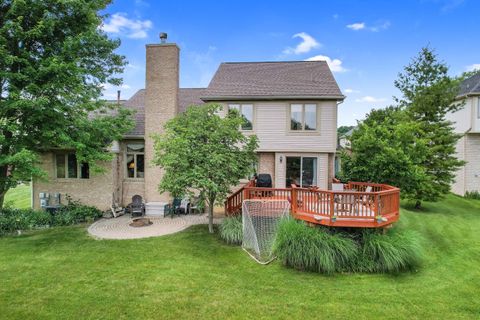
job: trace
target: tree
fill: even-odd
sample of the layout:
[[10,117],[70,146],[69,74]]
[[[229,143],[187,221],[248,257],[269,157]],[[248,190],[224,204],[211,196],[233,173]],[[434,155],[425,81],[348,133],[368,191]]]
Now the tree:
[[437,201],[450,191],[450,186],[455,177],[455,172],[465,163],[456,158],[455,146],[461,135],[456,134],[451,122],[445,119],[447,113],[456,111],[463,107],[463,103],[456,100],[463,77],[449,77],[448,72],[448,66],[444,63],[439,61],[434,51],[427,47],[422,49],[418,56],[407,66],[395,82],[395,86],[403,95],[399,98],[395,98],[400,108],[406,111],[410,120],[418,124],[417,139],[422,139],[428,147],[425,156],[416,162],[423,167],[427,178],[423,183],[430,184],[417,189],[412,196],[418,209],[421,205],[421,201]]
[[100,99],[103,83],[118,85],[122,81],[114,75],[122,72],[125,61],[123,57],[113,52],[121,42],[109,39],[100,28],[104,16],[98,13],[110,2],[106,0],[75,0],[69,1],[47,0],[42,1],[24,0],[3,0],[0,4],[0,209],[2,205],[5,193],[21,181],[45,175],[37,166],[39,154],[53,148],[75,150],[79,161],[88,162],[94,172],[100,170],[96,162],[111,159],[105,147],[113,140],[120,138],[132,125],[129,112],[114,105],[108,105]]
[[409,120],[405,112],[396,107],[389,107],[385,109],[373,110],[367,115],[365,121],[361,122],[351,136],[351,154],[342,153],[342,171],[340,175],[341,180],[370,181],[394,185],[402,189],[402,196],[407,198],[412,195],[412,192],[422,186],[421,182],[426,178],[423,168],[416,162],[425,155],[426,144],[421,140],[417,139],[416,133],[419,129],[416,123]]
[[174,196],[192,195],[194,191],[198,192],[203,200],[207,202],[209,210],[209,231],[213,233],[213,209],[215,204],[224,200],[230,191],[231,187],[238,184],[240,180],[252,172],[256,157],[255,150],[258,146],[256,136],[246,136],[240,131],[240,127],[244,120],[234,109],[225,117],[218,116],[218,112],[222,107],[216,104],[208,104],[201,106],[192,106],[166,123],[164,133],[155,137],[154,149],[155,153],[153,163],[163,168],[165,172],[159,185],[159,192],[169,192]]
[[454,133],[452,123],[446,120],[446,114],[457,110],[462,107],[462,103],[456,101],[460,83],[463,77],[453,78],[448,75],[448,67],[437,59],[433,51],[428,48],[423,48],[418,56],[407,66],[395,82],[395,86],[401,91],[403,97],[395,98],[397,105],[383,110],[373,110],[351,136],[352,154],[343,156],[343,179],[388,183],[398,186],[402,189],[402,197],[415,201],[415,206],[420,209],[422,201],[437,201],[450,190],[450,184],[454,181],[455,172],[464,164],[455,157],[455,146],[460,136]]

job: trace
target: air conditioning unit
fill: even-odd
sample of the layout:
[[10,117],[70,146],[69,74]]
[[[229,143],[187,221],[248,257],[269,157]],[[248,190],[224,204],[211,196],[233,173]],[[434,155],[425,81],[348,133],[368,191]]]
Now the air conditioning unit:
[[49,204],[49,194],[47,193],[41,192],[40,194],[39,192],[40,206],[42,208],[44,208],[48,206]]

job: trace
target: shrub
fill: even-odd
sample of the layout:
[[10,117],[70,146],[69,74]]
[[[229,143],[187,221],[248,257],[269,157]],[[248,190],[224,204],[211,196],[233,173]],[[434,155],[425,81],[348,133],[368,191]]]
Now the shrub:
[[13,233],[19,230],[27,230],[47,226],[51,223],[51,219],[50,214],[44,211],[40,211],[29,209],[25,209],[3,208],[0,214],[0,235],[3,234]]
[[0,210],[0,235],[2,235],[14,233],[19,230],[27,230],[50,227],[51,226],[61,226],[84,222],[92,222],[102,216],[102,212],[94,207],[83,205],[77,202],[71,202],[66,206],[62,207],[53,214],[51,214],[43,210],[4,208]]
[[230,244],[241,244],[242,242],[243,234],[242,215],[224,218],[219,228],[220,232],[220,237],[225,241]]
[[465,194],[465,198],[470,199],[480,200],[480,192],[478,191],[467,191]]
[[354,240],[339,233],[332,233],[325,228],[313,228],[309,227],[302,221],[298,221],[288,218],[280,222],[274,248],[275,253],[284,265],[290,266],[296,269],[330,274],[336,272],[344,270],[355,261],[358,249]]
[[98,218],[102,217],[102,212],[95,207],[83,205],[77,202],[70,202],[67,206],[61,207],[54,215],[54,225],[64,226],[65,225],[70,225],[78,223],[87,222],[92,222]]
[[378,230],[371,230],[365,229],[362,234],[362,243],[357,262],[357,270],[365,272],[396,273],[412,269],[420,265],[422,257],[422,251],[418,235],[412,231],[391,229],[385,234],[379,233]]
[[274,248],[275,253],[284,265],[300,270],[331,274],[337,272],[364,272],[395,273],[412,269],[420,265],[422,253],[418,235],[412,232],[393,229],[384,234],[378,230],[360,229],[343,229],[319,227],[309,227],[302,221],[297,221],[293,219],[286,219],[280,222]]

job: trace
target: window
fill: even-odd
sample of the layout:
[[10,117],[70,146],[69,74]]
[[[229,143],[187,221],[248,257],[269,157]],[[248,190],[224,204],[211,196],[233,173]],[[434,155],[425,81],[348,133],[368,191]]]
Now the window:
[[251,104],[230,104],[229,106],[229,110],[237,110],[242,117],[244,121],[244,122],[241,127],[242,130],[253,130],[253,105]]
[[317,128],[317,108],[316,104],[292,104],[290,107],[290,129],[294,131],[302,131],[300,130],[309,131],[315,131]]
[[286,157],[286,186],[287,188],[294,184],[298,186],[303,187],[315,186],[317,183],[317,157]]
[[76,178],[85,179],[89,179],[89,167],[88,163],[78,163],[75,153],[70,153],[66,154],[56,154],[55,158],[56,170],[56,178],[65,178],[78,179]]
[[126,172],[128,178],[144,178],[144,152],[145,148],[144,143],[128,143],[126,149]]

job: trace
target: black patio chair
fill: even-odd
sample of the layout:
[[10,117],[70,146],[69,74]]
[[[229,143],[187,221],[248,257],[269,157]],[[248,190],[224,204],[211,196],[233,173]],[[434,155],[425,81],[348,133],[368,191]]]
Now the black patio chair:
[[143,216],[145,213],[145,205],[144,205],[142,197],[139,195],[134,195],[132,198],[132,202],[129,207],[132,217]]

